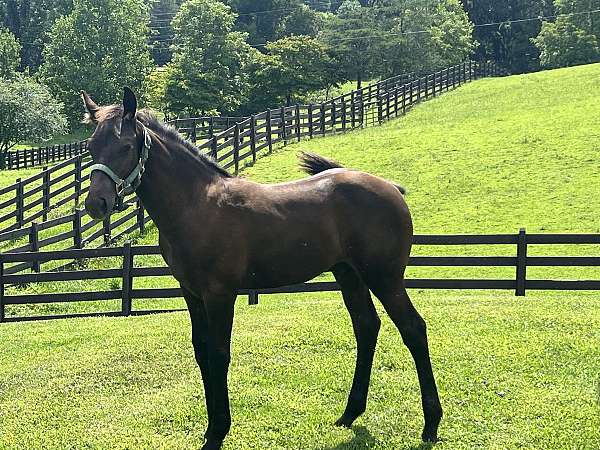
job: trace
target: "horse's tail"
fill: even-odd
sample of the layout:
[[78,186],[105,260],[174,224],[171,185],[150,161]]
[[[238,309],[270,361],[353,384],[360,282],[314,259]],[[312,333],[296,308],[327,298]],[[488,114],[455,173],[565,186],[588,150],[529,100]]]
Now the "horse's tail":
[[[337,168],[344,168],[342,165],[335,161],[313,153],[305,152],[301,151],[298,156],[300,160],[300,166],[302,170],[311,175],[315,175],[324,171]],[[392,183],[403,195],[406,194],[406,190],[407,189],[393,182]]]

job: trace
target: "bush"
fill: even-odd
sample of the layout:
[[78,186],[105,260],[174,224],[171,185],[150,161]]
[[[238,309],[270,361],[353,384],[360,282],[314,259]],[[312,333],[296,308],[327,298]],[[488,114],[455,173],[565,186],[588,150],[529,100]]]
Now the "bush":
[[29,78],[22,75],[17,75],[12,80],[0,79],[0,168],[4,168],[4,162],[6,154],[13,146],[22,141],[40,140],[49,139],[55,135],[65,133],[67,129],[67,120],[63,113],[63,105],[54,98],[47,87],[33,81]]

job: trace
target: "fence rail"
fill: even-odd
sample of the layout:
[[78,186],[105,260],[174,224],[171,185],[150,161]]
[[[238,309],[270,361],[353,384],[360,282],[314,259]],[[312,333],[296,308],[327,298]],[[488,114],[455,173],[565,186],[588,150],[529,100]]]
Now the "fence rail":
[[[6,253],[0,255],[0,321],[31,320],[41,317],[5,317],[6,306],[46,303],[78,302],[108,300],[121,300],[121,310],[107,313],[127,315],[149,312],[133,310],[133,300],[140,299],[177,298],[182,296],[179,288],[137,288],[135,281],[142,277],[166,277],[172,274],[167,266],[142,267],[139,263],[139,257],[160,254],[158,246],[132,246],[128,243],[120,247],[40,252]],[[414,239],[414,245],[452,246],[457,245],[515,245],[515,256],[415,256],[410,259],[409,266],[433,267],[514,267],[516,276],[507,279],[457,279],[451,278],[409,279],[405,282],[408,288],[431,289],[471,289],[513,290],[517,296],[524,296],[528,290],[600,290],[600,280],[560,280],[528,279],[527,272],[528,267],[600,267],[600,256],[527,256],[528,249],[530,245],[583,244],[600,244],[600,234],[527,234],[523,228],[518,234],[478,235],[417,235]],[[14,285],[21,286],[27,283],[59,282],[77,280],[97,280],[101,279],[121,279],[121,288],[104,291],[23,294],[18,291],[9,293],[6,288]],[[109,257],[120,257],[122,261],[120,268],[92,270],[69,270],[19,274],[10,273],[7,267],[11,264],[38,264],[59,260],[101,259]],[[296,293],[338,291],[340,287],[334,282],[313,282],[273,288],[237,291],[241,295],[248,295],[250,304],[258,304],[259,295],[279,293]],[[62,316],[44,317],[53,318]]]
[[[272,150],[273,146],[299,140],[349,130],[380,123],[403,114],[416,103],[437,96],[442,92],[477,78],[498,75],[498,69],[494,64],[467,62],[420,78],[410,74],[401,75],[377,82],[322,103],[311,105],[298,105],[273,109],[244,118],[239,117],[174,119],[171,123],[195,140],[206,135],[210,137],[198,147],[201,152],[212,155],[223,167],[237,173],[243,163],[256,160],[258,152]],[[19,167],[27,167],[31,164],[55,160],[60,156],[68,156],[77,151],[81,153],[26,179],[19,179],[13,184],[0,189],[0,233],[20,229],[35,221],[47,220],[50,210],[71,203],[74,208],[88,188],[90,160],[85,153],[86,145],[84,140],[75,151],[75,144],[64,146],[59,150],[37,154],[24,151],[23,156],[12,160]],[[227,126],[225,130],[215,133]]]
[[0,155],[0,169],[19,169],[47,165],[55,162],[72,158],[76,156],[84,154],[87,150],[87,140],[65,144],[60,144],[43,147],[16,150],[7,152],[4,157]]

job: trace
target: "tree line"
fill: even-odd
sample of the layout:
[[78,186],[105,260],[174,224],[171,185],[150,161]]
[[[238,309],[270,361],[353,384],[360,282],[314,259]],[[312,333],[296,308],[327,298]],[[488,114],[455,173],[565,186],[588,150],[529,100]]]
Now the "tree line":
[[[600,0],[203,0],[2,0],[0,8],[0,153],[24,138],[39,139],[64,130],[81,120],[80,89],[93,93],[100,104],[117,101],[123,84],[138,90],[145,104],[170,115],[248,114],[286,103],[317,101],[328,96],[346,81],[360,85],[365,81],[406,72],[427,72],[468,59],[494,60],[512,74],[599,61]],[[13,92],[37,94],[37,103]],[[28,122],[37,110],[38,118],[15,132],[8,132]]]

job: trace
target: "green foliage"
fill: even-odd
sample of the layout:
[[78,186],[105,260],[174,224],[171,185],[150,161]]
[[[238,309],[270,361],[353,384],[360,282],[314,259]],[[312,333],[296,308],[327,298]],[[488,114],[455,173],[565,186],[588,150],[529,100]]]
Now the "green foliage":
[[168,65],[161,68],[155,68],[149,73],[144,81],[144,97],[143,99],[146,106],[151,108],[156,111],[159,111],[168,116],[169,108],[169,104],[167,98],[167,88],[169,79],[171,76],[172,67]]
[[0,159],[3,160],[5,153],[11,148],[21,141],[41,140],[48,139],[55,135],[66,132],[67,124],[63,111],[63,105],[52,96],[48,88],[22,75],[19,75],[9,80],[0,78]]
[[337,17],[321,36],[330,47],[340,69],[343,79],[356,79],[359,85],[364,78],[376,76],[383,77],[410,71],[425,72],[457,63],[469,57],[475,47],[472,37],[472,26],[466,14],[457,0],[392,0],[374,3],[366,7],[356,0],[347,0],[338,8]]
[[251,45],[264,45],[267,41],[272,41],[276,39],[286,20],[296,10],[303,8],[302,0],[226,0],[226,3],[232,7],[237,13],[236,28],[244,32],[248,33],[248,40]]
[[11,78],[15,73],[20,63],[20,53],[21,47],[19,43],[11,32],[0,28],[0,78]]
[[29,68],[32,72],[36,71],[42,62],[42,52],[49,39],[48,33],[56,19],[72,11],[73,5],[73,0],[7,0],[0,3],[0,27],[2,23],[12,32],[22,44],[22,51],[21,56],[23,68]]
[[292,35],[305,35],[315,37],[320,30],[322,25],[322,19],[323,13],[320,13],[312,9],[305,5],[302,5],[290,12],[279,24],[277,31],[277,37],[279,38]]
[[250,97],[252,104],[248,109],[254,108],[254,112],[281,105],[285,103],[290,105],[293,100],[299,101],[304,95],[328,85],[334,76],[334,68],[332,62],[327,53],[326,48],[322,43],[308,36],[291,36],[269,43],[266,47],[267,55],[256,55],[252,71],[253,87]]
[[553,68],[564,67],[595,62],[600,60],[600,52],[597,37],[580,28],[567,16],[559,16],[555,22],[545,22],[539,35],[533,41],[540,51],[540,62],[543,68]]
[[175,32],[175,49],[173,61],[170,65],[166,93],[168,108],[172,113],[200,114],[223,113],[236,110],[244,102],[249,88],[248,67],[255,51],[246,42],[247,35],[233,30],[235,18],[231,8],[216,0],[189,0],[183,4],[173,21]]
[[[476,50],[475,57],[479,60],[494,60],[507,69],[512,73],[520,73],[532,71],[539,69],[538,51],[531,41],[532,38],[537,36],[541,28],[541,20],[518,21],[521,19],[555,15],[553,0],[462,0],[471,21],[476,24],[495,24],[475,28],[474,37],[480,44]],[[508,21],[517,21],[512,24]]]
[[99,104],[109,104],[121,99],[124,84],[139,91],[150,66],[150,59],[147,42],[148,36],[148,8],[143,0],[74,0],[74,10],[68,16],[62,17],[56,21],[50,34],[50,41],[44,52],[44,62],[39,73],[57,97],[65,104],[70,123],[78,122],[82,116],[83,110],[79,93],[82,89],[88,91]]

